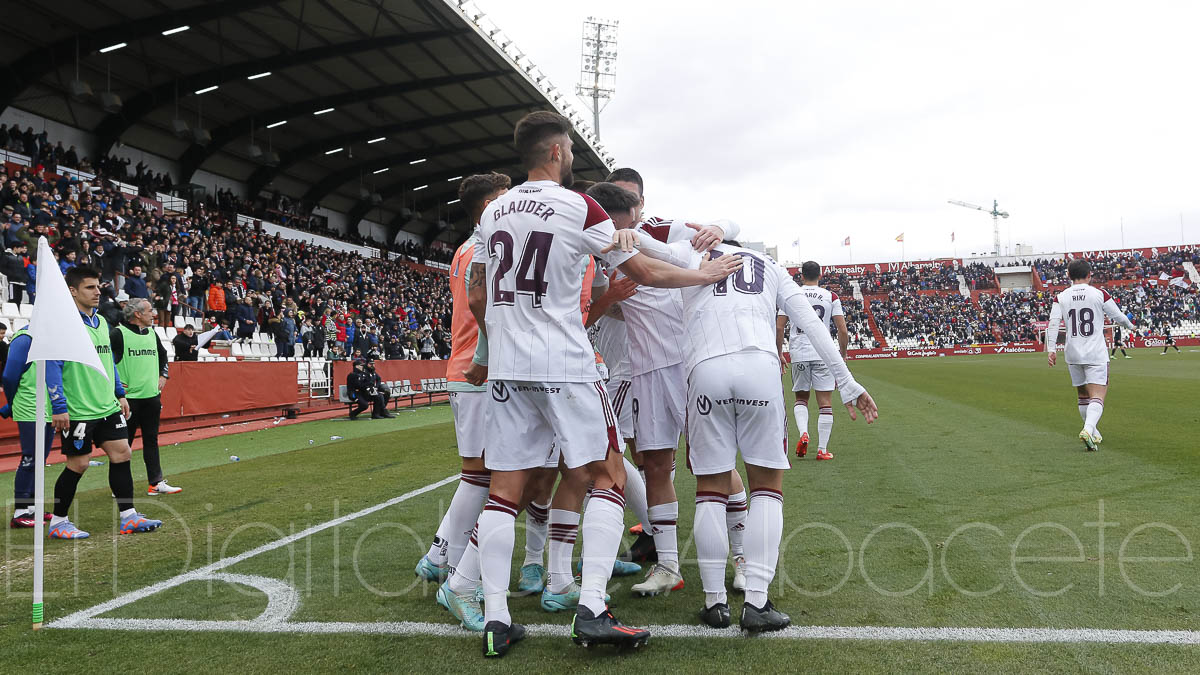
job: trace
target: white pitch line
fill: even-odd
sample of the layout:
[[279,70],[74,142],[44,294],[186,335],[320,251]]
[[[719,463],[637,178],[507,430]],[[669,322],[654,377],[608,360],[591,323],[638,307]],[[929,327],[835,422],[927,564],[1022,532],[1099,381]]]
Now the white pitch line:
[[[287,620],[300,603],[296,591],[284,581],[260,576],[216,573],[221,570],[266,552],[277,549],[314,534],[419,496],[457,480],[457,474],[378,504],[306,529],[300,532],[133,592],[49,623],[50,628],[117,630],[145,630],[295,634],[338,634],[411,635],[445,637],[478,637],[454,624],[423,622],[294,622]],[[1160,644],[1200,645],[1200,631],[1091,629],[828,626],[795,626],[782,631],[762,635],[764,639],[951,642]],[[208,621],[204,620],[95,618],[100,615],[187,582],[214,580],[250,586],[268,594],[268,607],[258,618],[241,621]],[[673,625],[646,626],[654,638],[738,638],[743,634],[736,628],[716,630],[693,625]],[[569,624],[533,624],[525,626],[532,637],[569,637]]]
[[256,556],[288,545],[306,537],[406,501],[458,480],[458,473],[444,479],[367,508],[308,528],[299,532],[239,554],[123,595],[85,610],[77,612],[47,624],[51,628],[70,628],[81,622],[190,581],[206,580],[216,572]]
[[[1022,628],[888,627],[857,626],[795,626],[780,632],[761,634],[766,639],[945,642],[1159,644],[1192,645],[1200,644],[1200,631],[1080,629]],[[266,623],[258,621],[218,621],[159,619],[93,619],[84,619],[71,627],[111,630],[317,634],[359,634],[449,637],[478,637],[479,633],[470,633],[453,624],[420,622],[300,622]],[[742,638],[742,632],[736,628],[716,630],[693,625],[647,625],[653,638]],[[533,624],[526,626],[530,636],[567,638],[570,629],[568,624]]]

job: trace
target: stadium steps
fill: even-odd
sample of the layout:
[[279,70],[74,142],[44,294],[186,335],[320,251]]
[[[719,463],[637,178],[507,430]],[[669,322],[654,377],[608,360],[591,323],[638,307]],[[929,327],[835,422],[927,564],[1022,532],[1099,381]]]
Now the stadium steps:
[[870,331],[881,347],[885,348],[889,346],[887,339],[878,326],[876,322],[870,307],[870,303],[863,299],[862,305]]
[[961,274],[956,275],[958,281],[959,287],[959,293],[963,296],[970,297],[971,293],[965,277],[965,276]]
[[857,280],[851,280],[852,293],[852,297],[862,303],[864,302],[864,298],[861,289],[861,283]]
[[1200,285],[1200,274],[1197,270],[1194,263],[1186,260],[1183,264],[1184,269],[1186,270],[1191,281],[1196,284]]

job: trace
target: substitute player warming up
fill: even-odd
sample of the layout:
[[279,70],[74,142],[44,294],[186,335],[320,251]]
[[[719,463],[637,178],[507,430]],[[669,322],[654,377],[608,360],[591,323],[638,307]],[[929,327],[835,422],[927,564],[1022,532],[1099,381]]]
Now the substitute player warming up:
[[1108,316],[1114,322],[1133,333],[1135,326],[1116,304],[1107,291],[1090,286],[1091,272],[1089,262],[1078,258],[1068,265],[1068,273],[1073,285],[1058,295],[1052,308],[1046,332],[1046,344],[1049,366],[1054,367],[1057,357],[1056,347],[1060,323],[1065,321],[1065,357],[1073,384],[1078,390],[1078,410],[1085,423],[1078,436],[1088,451],[1095,451],[1102,438],[1097,428],[1102,412],[1108,384],[1109,356],[1103,334],[1104,316]]

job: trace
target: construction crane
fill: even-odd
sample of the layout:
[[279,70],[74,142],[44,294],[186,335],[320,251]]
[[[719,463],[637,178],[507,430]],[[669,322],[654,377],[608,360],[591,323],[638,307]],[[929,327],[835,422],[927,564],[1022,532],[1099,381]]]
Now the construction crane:
[[989,211],[984,207],[956,200],[948,200],[948,203],[975,210],[981,211],[992,216],[994,229],[993,250],[993,255],[1000,256],[1000,231],[998,222],[999,218],[1009,218],[1009,212],[998,210],[998,203],[995,199],[993,202],[993,208]]

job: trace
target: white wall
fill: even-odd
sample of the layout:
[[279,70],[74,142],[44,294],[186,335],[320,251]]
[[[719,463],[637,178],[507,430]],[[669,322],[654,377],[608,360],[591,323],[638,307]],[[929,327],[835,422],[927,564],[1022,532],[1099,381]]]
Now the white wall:
[[46,119],[35,114],[10,107],[0,112],[0,122],[9,127],[14,122],[18,124],[23,132],[28,127],[33,127],[35,134],[45,130],[52,144],[62,141],[64,147],[68,148],[72,145],[76,146],[77,153],[82,157],[89,155],[93,136],[85,131],[54,121]]
[[321,207],[316,207],[313,212],[315,215],[327,218],[329,227],[334,231],[342,234],[346,234],[348,227],[348,218],[346,214]]
[[[246,193],[246,187],[244,183],[203,170],[197,170],[193,175],[190,181],[192,183],[204,186],[208,189],[208,195],[214,195],[220,189],[230,189],[239,197],[244,197]],[[177,172],[172,176],[173,180],[177,180],[178,176]]]

